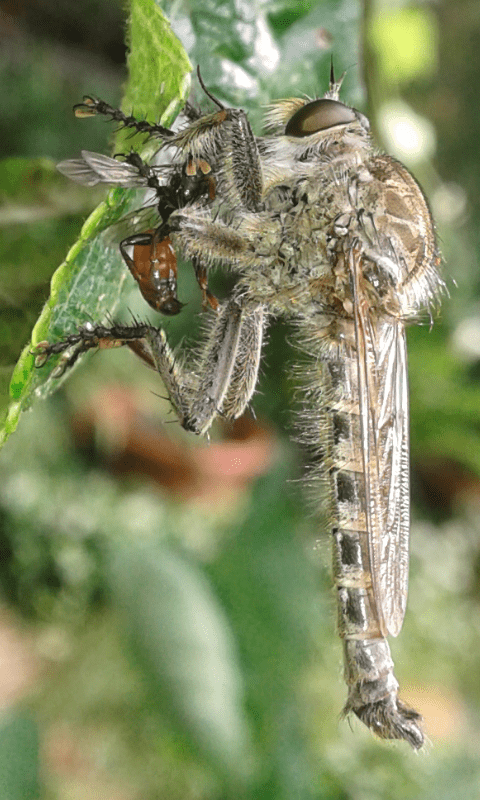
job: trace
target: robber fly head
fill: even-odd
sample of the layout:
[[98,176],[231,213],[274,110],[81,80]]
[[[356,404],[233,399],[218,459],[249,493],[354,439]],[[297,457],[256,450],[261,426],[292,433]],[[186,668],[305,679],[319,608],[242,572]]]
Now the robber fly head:
[[291,98],[274,102],[267,113],[267,127],[275,132],[278,137],[285,137],[280,148],[289,150],[294,149],[297,158],[302,160],[305,155],[311,156],[316,150],[324,152],[333,147],[338,150],[343,148],[369,147],[369,121],[362,113],[339,100],[339,94],[344,75],[336,82],[332,65],[328,90],[322,98],[313,99],[305,98]]
[[369,129],[369,124],[367,119],[363,114],[339,101],[327,97],[304,103],[288,120],[285,129],[285,135],[294,138],[302,138],[319,134],[330,133],[335,129],[360,126],[366,133]]

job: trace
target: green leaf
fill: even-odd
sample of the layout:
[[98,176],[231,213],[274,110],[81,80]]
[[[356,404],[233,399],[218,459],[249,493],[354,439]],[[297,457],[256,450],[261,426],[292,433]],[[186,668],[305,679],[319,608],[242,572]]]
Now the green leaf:
[[145,674],[150,677],[152,703],[168,713],[180,731],[213,765],[222,774],[241,782],[247,778],[251,769],[249,733],[242,707],[243,686],[233,639],[228,622],[204,575],[200,571],[176,554],[160,547],[128,544],[112,553],[111,584],[114,599],[123,611],[127,630]]
[[129,80],[122,106],[126,111],[133,105],[137,114],[153,122],[157,121],[159,114],[168,119],[174,119],[183,105],[190,87],[190,79],[191,65],[183,46],[172,31],[170,24],[156,3],[151,0],[135,0],[132,3],[127,40],[130,50],[128,58]]
[[[86,193],[78,190],[72,182],[74,192],[65,192],[64,179],[56,170],[54,162],[46,158],[32,159],[10,158],[0,162],[0,224],[2,231],[0,242],[0,414],[7,407],[9,395],[9,385],[15,363],[25,344],[30,338],[33,325],[41,312],[52,275],[52,266],[62,258],[71,240],[76,220],[72,215],[83,209]],[[88,208],[92,207],[92,192]]]
[[[32,349],[38,342],[55,340],[75,331],[78,326],[92,319],[105,319],[105,314],[114,310],[126,285],[127,272],[117,246],[109,245],[102,234],[105,229],[122,218],[126,212],[142,205],[138,191],[115,188],[85,222],[78,239],[52,278],[50,296],[32,333],[31,344],[26,346],[13,373],[10,386],[11,403],[6,418],[1,443],[15,429],[21,411],[27,409],[35,398],[46,397],[59,386],[60,382],[49,377],[55,365],[55,359],[39,371],[35,369]],[[186,54],[157,5],[151,0],[132,0],[129,38],[131,49],[129,60],[129,82],[124,103],[124,108],[138,112],[152,120],[156,120],[161,112],[162,124],[169,125],[188,96],[190,63]],[[140,146],[141,136],[129,140],[128,148]],[[116,150],[121,149],[125,131],[117,135]]]
[[332,54],[338,75],[347,70],[343,95],[347,101],[361,105],[363,98],[359,85],[360,52],[359,29],[362,13],[361,4],[348,0],[324,0],[299,4],[296,0],[281,2],[236,3],[231,0],[189,0],[187,17],[184,5],[172,0],[165,0],[163,4],[170,15],[174,29],[188,32],[190,44],[189,54],[194,64],[200,64],[204,81],[212,92],[229,102],[249,108],[253,124],[261,123],[263,110],[262,106],[275,98],[289,96],[296,93],[306,93],[320,96],[327,88]]
[[34,800],[40,796],[38,776],[38,752],[39,748],[37,727],[30,715],[19,711],[5,713],[0,722],[0,800]]

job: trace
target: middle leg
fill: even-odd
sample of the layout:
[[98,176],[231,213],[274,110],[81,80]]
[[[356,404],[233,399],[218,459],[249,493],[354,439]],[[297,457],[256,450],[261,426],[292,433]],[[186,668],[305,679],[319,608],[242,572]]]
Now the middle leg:
[[[150,365],[157,370],[164,383],[180,423],[185,429],[201,435],[209,429],[216,416],[224,416],[233,420],[242,412],[253,392],[257,378],[263,328],[263,311],[261,307],[250,308],[233,299],[220,306],[205,342],[196,352],[192,363],[176,355],[168,344],[165,332],[161,329],[145,324],[104,326],[87,324],[61,341],[55,343],[41,342],[37,347],[36,367],[41,367],[53,355],[63,353],[62,358],[51,376],[59,377],[76,362],[79,356],[90,349],[129,346]],[[253,355],[247,356],[252,343],[256,342]]]

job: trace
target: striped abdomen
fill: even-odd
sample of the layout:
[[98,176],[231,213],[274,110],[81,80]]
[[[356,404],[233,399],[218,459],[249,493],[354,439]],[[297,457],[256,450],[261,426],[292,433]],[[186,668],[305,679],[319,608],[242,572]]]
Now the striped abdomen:
[[[407,707],[397,698],[398,684],[393,672],[394,667],[387,641],[382,612],[376,592],[376,581],[372,566],[371,545],[372,529],[387,525],[389,491],[383,486],[372,486],[372,475],[380,472],[367,467],[372,459],[382,460],[382,446],[389,453],[388,436],[381,430],[371,443],[366,438],[362,415],[366,413],[365,402],[359,391],[359,366],[355,347],[330,335],[327,327],[315,341],[315,365],[308,373],[308,416],[306,420],[307,440],[318,452],[320,476],[327,489],[328,526],[333,548],[333,576],[337,594],[339,635],[343,638],[345,678],[349,691],[345,712],[353,711],[379,737],[405,739],[416,749],[423,744],[423,735],[419,727],[420,715]],[[375,497],[374,511],[377,518],[372,521],[367,508],[367,498]],[[384,508],[379,507],[379,498],[384,498]]]

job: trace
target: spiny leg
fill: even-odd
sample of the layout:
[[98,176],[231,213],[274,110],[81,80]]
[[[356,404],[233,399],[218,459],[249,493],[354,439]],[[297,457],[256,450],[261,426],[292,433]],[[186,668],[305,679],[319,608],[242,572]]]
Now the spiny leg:
[[[88,323],[79,329],[78,333],[68,335],[65,339],[55,343],[41,342],[37,345],[36,367],[42,367],[51,356],[62,353],[62,357],[52,374],[53,378],[58,378],[74,365],[80,355],[91,349],[101,349],[128,346],[148,364],[158,371],[165,385],[171,402],[182,426],[186,429],[198,433],[206,432],[217,412],[214,396],[203,396],[204,387],[193,370],[187,370],[176,357],[169,345],[164,331],[151,325],[137,324],[130,326],[115,324],[109,327]],[[222,329],[208,340],[204,355],[207,362],[211,356],[215,363],[215,372],[210,368],[209,380],[213,388],[220,392],[228,375],[228,363],[225,371],[225,350],[231,343],[232,336],[221,338],[226,327],[224,315],[217,320]],[[218,328],[218,324],[213,327],[213,334]],[[209,407],[210,413],[206,412],[206,406]]]
[[[74,364],[82,353],[94,348],[108,348],[130,345],[135,352],[158,371],[164,383],[173,406],[183,427],[198,434],[206,433],[217,415],[221,414],[226,399],[225,416],[232,418],[238,415],[238,407],[231,401],[229,391],[233,375],[238,386],[239,378],[235,366],[240,353],[243,362],[245,345],[251,338],[252,320],[256,318],[252,311],[243,307],[234,299],[220,306],[209,334],[203,345],[197,352],[193,368],[189,368],[174,353],[169,345],[164,331],[147,324],[101,326],[89,323],[58,343],[41,342],[37,347],[36,367],[42,367],[51,355],[64,353],[52,376],[59,377]],[[248,400],[255,386],[244,390]]]
[[43,367],[50,357],[61,354],[57,365],[51,374],[51,378],[59,378],[68,370],[72,368],[81,355],[93,349],[110,349],[127,345],[140,343],[138,354],[154,367],[150,351],[146,346],[147,335],[148,329],[156,330],[152,326],[139,324],[129,326],[114,324],[109,327],[89,322],[79,327],[77,333],[68,335],[63,339],[56,342],[41,341],[35,346],[35,365],[37,369]]
[[122,127],[135,129],[138,133],[143,133],[152,136],[159,136],[163,138],[170,138],[175,135],[170,129],[158,124],[150,123],[145,120],[138,120],[132,115],[127,115],[119,109],[113,107],[101,99],[90,96],[84,96],[82,103],[77,104],[73,107],[76,118],[84,118],[99,115],[109,116],[111,120],[119,123]]
[[[237,299],[232,299],[221,305],[215,315],[215,322],[203,347],[198,353],[196,374],[198,375],[198,381],[188,414],[184,416],[183,426],[198,433],[206,432],[217,415],[233,420],[241,414],[253,393],[258,373],[258,362],[254,371],[253,386],[250,373],[244,375],[245,349],[252,340],[252,327],[255,327],[260,352],[263,329],[263,314],[257,309],[245,308]],[[235,403],[233,395],[240,390],[240,397]]]

